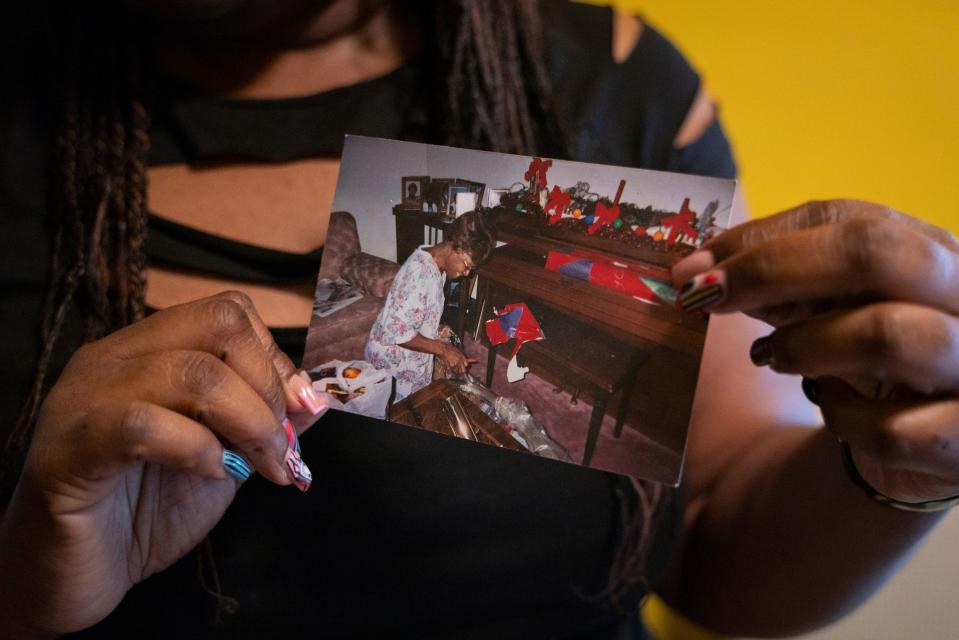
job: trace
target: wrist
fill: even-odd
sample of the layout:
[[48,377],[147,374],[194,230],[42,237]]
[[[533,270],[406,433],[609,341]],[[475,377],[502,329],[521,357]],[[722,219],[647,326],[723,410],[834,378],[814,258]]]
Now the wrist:
[[907,472],[897,472],[903,475],[908,475],[912,482],[904,482],[901,477],[896,483],[898,490],[893,491],[888,487],[894,483],[887,482],[887,473],[879,462],[857,453],[845,442],[841,442],[843,463],[850,480],[855,484],[870,498],[884,505],[904,511],[927,513],[944,511],[959,504],[959,489],[940,487],[934,489],[918,480],[918,474]]

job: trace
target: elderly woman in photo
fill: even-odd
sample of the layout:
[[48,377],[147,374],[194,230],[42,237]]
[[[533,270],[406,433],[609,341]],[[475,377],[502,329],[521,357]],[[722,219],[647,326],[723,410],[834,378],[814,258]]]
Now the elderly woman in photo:
[[444,288],[447,278],[454,279],[465,276],[490,256],[495,244],[493,233],[482,213],[475,211],[462,215],[453,222],[447,233],[448,240],[433,246],[421,246],[406,260],[393,282],[383,308],[372,326],[365,350],[365,359],[379,369],[389,370],[396,379],[396,399],[400,400],[429,384],[432,378],[434,357],[441,357],[453,372],[462,373],[472,361],[447,341],[438,338],[439,325],[444,307]]

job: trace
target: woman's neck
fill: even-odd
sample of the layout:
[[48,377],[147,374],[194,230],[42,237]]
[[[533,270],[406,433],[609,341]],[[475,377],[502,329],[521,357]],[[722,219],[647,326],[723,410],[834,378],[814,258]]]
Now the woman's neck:
[[205,93],[233,98],[262,99],[304,96],[354,84],[390,73],[417,53],[422,42],[413,20],[392,3],[380,4],[368,14],[355,14],[356,2],[339,2],[311,16],[301,17],[304,21],[295,37],[270,39],[261,34],[244,38],[215,41],[211,44],[188,38],[157,36],[155,50],[158,67],[165,73],[185,82]]
[[426,248],[426,252],[430,254],[441,273],[448,274],[450,265],[450,259],[453,252],[450,242],[443,242]]

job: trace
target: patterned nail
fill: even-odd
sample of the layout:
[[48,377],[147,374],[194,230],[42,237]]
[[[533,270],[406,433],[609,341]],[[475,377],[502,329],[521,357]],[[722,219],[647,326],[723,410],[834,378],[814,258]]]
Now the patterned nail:
[[252,474],[252,469],[242,456],[228,449],[224,449],[222,463],[225,471],[230,475],[241,482],[245,482]]
[[285,457],[285,461],[291,476],[293,483],[299,490],[304,492],[309,489],[312,481],[312,473],[301,457],[300,450],[300,446],[296,432],[289,418],[283,420],[283,426],[286,432],[288,441],[288,449]]
[[758,367],[770,365],[774,362],[774,345],[771,337],[767,336],[758,339],[753,343],[750,349],[750,358],[753,364]]
[[303,404],[306,409],[313,415],[317,415],[321,410],[320,404],[308,376],[305,378],[299,374],[294,374],[290,379],[290,383],[294,388],[297,396]]
[[725,273],[721,271],[711,271],[695,277],[680,290],[679,302],[683,311],[690,312],[702,309],[720,302],[725,296]]

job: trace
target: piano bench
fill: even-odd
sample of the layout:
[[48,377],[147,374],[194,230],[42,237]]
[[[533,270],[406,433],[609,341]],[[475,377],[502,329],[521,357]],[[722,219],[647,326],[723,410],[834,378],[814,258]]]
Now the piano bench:
[[[582,463],[589,465],[609,401],[618,393],[622,392],[615,424],[614,437],[620,437],[639,370],[648,354],[644,351],[619,342],[601,333],[577,333],[575,339],[549,339],[524,343],[518,355],[518,364],[529,368],[531,372],[558,388],[569,392],[574,400],[584,395],[590,396],[592,406]],[[486,385],[491,387],[497,351],[507,355],[512,352],[514,342],[510,341],[496,347],[489,347],[486,374]]]

